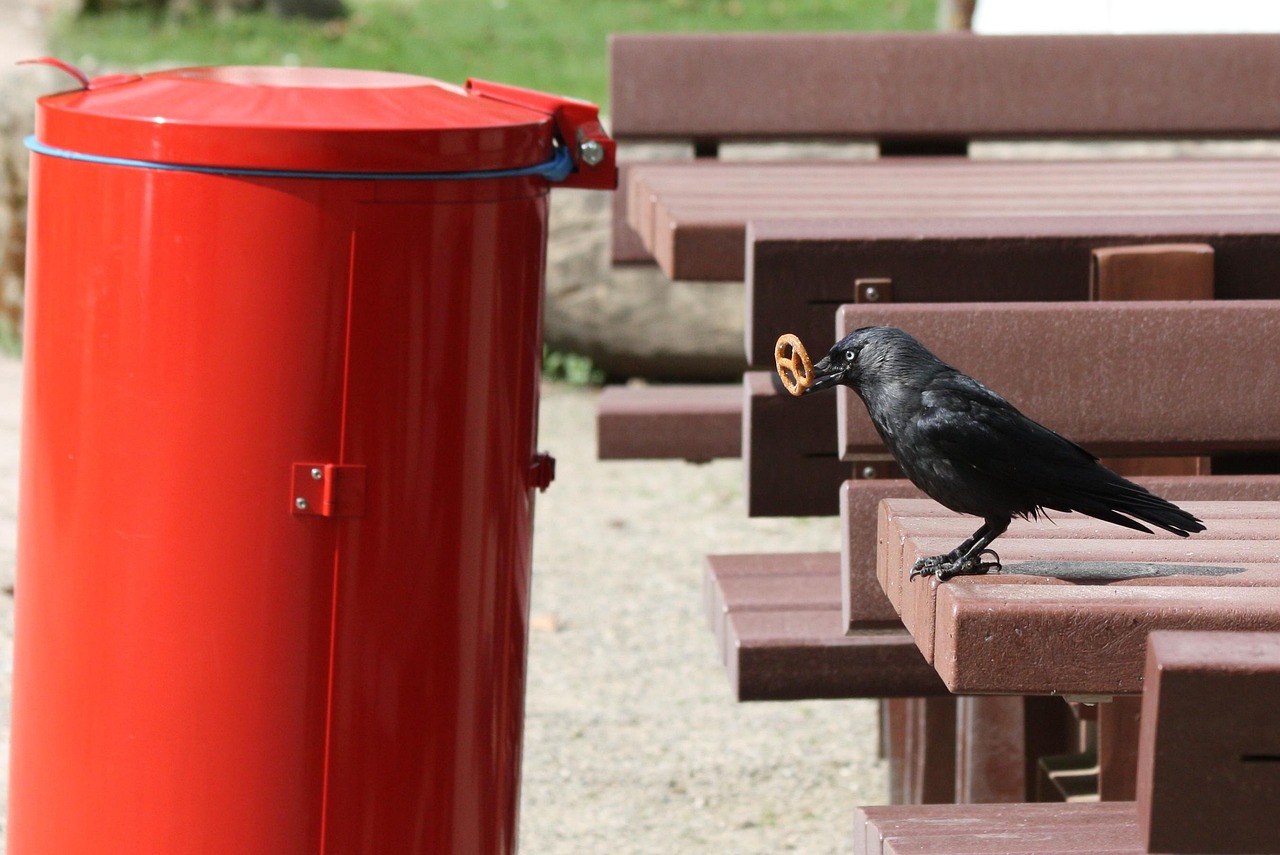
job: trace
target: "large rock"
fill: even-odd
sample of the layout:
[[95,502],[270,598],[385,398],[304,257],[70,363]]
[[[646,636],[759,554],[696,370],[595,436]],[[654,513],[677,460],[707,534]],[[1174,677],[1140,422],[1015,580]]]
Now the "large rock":
[[546,340],[551,349],[587,355],[609,376],[677,380],[717,380],[739,378],[744,366],[744,293],[742,283],[670,281],[656,266],[611,266],[609,256],[610,198],[608,193],[556,189],[552,193],[547,279]]

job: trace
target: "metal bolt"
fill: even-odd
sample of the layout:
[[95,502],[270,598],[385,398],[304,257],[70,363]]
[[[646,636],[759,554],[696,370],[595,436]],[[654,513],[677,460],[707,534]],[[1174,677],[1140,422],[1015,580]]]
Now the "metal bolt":
[[867,302],[877,302],[880,298],[880,293],[875,285],[869,285],[864,288],[863,294],[864,298]]
[[313,467],[310,471],[310,477],[315,480],[321,480],[323,476],[323,472],[321,468],[317,467]]
[[877,469],[873,466],[869,465],[862,468],[861,473],[861,477],[864,479],[873,479],[877,477]]
[[582,161],[589,166],[596,166],[604,160],[605,156],[605,149],[598,140],[588,139],[581,142],[579,146],[579,151]]
[[296,509],[300,511],[304,511],[308,509],[308,504],[307,500],[303,497],[297,497],[294,502]]

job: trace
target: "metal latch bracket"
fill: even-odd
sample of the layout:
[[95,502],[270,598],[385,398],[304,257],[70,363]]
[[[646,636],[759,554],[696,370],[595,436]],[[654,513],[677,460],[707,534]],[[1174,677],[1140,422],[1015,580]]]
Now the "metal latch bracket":
[[292,469],[291,510],[296,515],[308,515],[330,517],[362,517],[365,510],[365,484],[366,466],[360,465],[322,463],[294,463]]

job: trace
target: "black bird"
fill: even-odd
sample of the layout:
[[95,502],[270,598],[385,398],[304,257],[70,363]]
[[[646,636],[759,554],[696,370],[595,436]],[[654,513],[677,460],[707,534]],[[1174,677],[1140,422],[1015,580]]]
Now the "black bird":
[[1047,509],[1078,512],[1115,524],[1151,533],[1145,522],[1183,537],[1206,528],[1196,517],[1104,467],[1096,457],[1073,442],[1030,419],[995,392],[937,358],[913,337],[894,326],[860,328],[836,344],[824,358],[815,363],[807,393],[841,384],[852,388],[862,399],[877,430],[903,471],[918,488],[949,509],[983,518],[983,526],[952,552],[917,560],[910,577],[932,574],[942,581],[958,574],[980,574],[1000,567],[999,556],[988,546],[1009,527],[1013,517],[1035,518]]

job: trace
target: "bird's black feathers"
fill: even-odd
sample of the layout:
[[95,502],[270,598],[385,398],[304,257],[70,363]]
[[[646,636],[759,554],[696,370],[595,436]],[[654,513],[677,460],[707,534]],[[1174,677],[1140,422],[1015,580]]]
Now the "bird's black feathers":
[[856,331],[835,345],[814,367],[812,390],[840,384],[853,388],[865,404],[876,429],[907,476],[927,494],[952,510],[982,517],[987,524],[955,554],[936,557],[927,569],[942,578],[961,572],[975,572],[980,556],[1014,517],[1034,517],[1046,510],[1077,512],[1132,529],[1151,532],[1145,523],[1183,536],[1204,530],[1204,525],[1192,515],[1109,470],[1084,448],[1024,415],[1001,396],[937,358],[907,333],[892,327],[867,327]]

